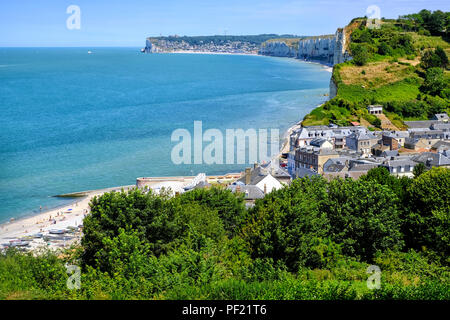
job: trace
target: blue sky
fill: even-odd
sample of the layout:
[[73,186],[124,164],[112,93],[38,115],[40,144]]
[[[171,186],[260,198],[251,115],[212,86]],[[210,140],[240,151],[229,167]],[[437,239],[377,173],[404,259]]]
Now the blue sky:
[[[388,1],[362,0],[358,1],[306,0],[167,0],[163,1],[147,0],[11,0],[2,0],[0,4],[0,46],[133,46],[142,47],[147,36],[179,34],[184,35],[243,34],[284,33],[303,35],[317,35],[334,33],[337,27],[345,26],[353,17],[366,15],[366,9],[371,5],[376,5],[380,8],[382,17],[396,18],[400,14],[417,12],[422,9],[450,11],[449,0],[392,0]],[[79,30],[69,30],[66,26],[66,21],[70,15],[65,12],[69,5],[77,5],[81,10],[81,24]]]

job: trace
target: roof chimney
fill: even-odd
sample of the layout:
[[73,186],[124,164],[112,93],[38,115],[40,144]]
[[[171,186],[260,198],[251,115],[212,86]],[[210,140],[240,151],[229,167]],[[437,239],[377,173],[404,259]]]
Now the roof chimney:
[[268,185],[264,184],[264,194],[267,194],[267,186]]
[[245,184],[248,185],[251,183],[251,168],[246,168],[245,171]]

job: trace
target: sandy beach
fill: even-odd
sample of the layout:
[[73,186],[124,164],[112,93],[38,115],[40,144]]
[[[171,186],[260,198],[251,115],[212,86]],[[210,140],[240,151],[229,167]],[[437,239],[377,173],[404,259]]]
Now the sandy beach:
[[[22,239],[30,242],[26,249],[35,249],[41,247],[57,248],[67,246],[79,240],[81,236],[81,228],[85,215],[89,213],[90,209],[89,204],[92,198],[114,190],[118,191],[122,189],[127,190],[135,185],[126,186],[102,189],[83,192],[85,196],[76,200],[69,205],[46,211],[36,215],[11,221],[0,225],[0,245],[8,244],[17,242]],[[51,235],[49,230],[62,230],[71,231],[60,235]]]
[[[81,238],[83,219],[90,211],[89,203],[94,196],[99,196],[106,192],[123,189],[127,190],[135,185],[125,186],[80,192],[79,193],[82,197],[75,198],[71,204],[49,210],[44,211],[38,214],[26,217],[0,224],[0,247],[15,245],[28,249],[34,249],[40,247],[46,247],[53,248],[64,247],[77,241]],[[283,153],[288,153],[290,148],[290,134],[294,131],[301,127],[302,120],[299,120],[286,131],[283,136],[283,144],[277,157],[280,158]],[[235,55],[258,55],[256,54],[242,53],[210,52],[178,51],[172,53]],[[333,68],[315,61],[303,61],[309,63],[319,64],[327,71],[332,72]]]

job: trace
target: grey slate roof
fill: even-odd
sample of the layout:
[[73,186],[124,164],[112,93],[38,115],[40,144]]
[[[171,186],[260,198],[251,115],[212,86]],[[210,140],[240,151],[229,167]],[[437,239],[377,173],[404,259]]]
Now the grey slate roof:
[[412,160],[416,162],[424,163],[427,166],[449,166],[450,164],[450,158],[449,158],[444,155],[440,153],[426,152],[420,154],[413,157]]
[[289,178],[291,177],[289,173],[284,169],[279,166],[273,166],[276,167],[272,170],[270,161],[269,163],[261,165],[260,167],[267,170],[267,172],[271,174],[274,178],[278,179],[283,178]]
[[[255,185],[257,184],[265,178],[269,173],[266,169],[264,169],[260,166],[259,165],[256,169],[252,169],[250,173],[251,178],[250,179],[250,185]],[[240,178],[237,181],[245,184],[246,180],[246,176],[245,175]]]
[[399,154],[398,150],[386,150],[385,152],[384,150],[381,154],[382,157],[394,157],[399,155]]
[[438,151],[450,150],[450,141],[437,141],[432,147],[435,149],[440,150]]
[[310,145],[312,146],[321,147],[326,141],[327,143],[327,139],[321,138],[316,138],[312,140],[311,139]]
[[226,188],[234,193],[236,192],[238,187],[239,187],[240,191],[241,192],[245,194],[245,199],[247,200],[251,200],[260,199],[264,198],[264,193],[259,188],[254,185],[245,185],[241,186],[235,185],[230,185]]
[[318,173],[309,169],[300,167],[301,168],[297,168],[295,172],[297,177],[299,178],[315,176],[315,175],[319,175]]
[[450,131],[450,123],[447,123],[444,122],[440,123],[436,123],[431,126],[432,129],[435,130]]
[[392,167],[401,167],[410,166],[414,167],[417,163],[415,162],[411,159],[407,158],[402,158],[404,159],[398,159],[390,160],[383,162],[384,167],[385,166]]
[[354,132],[347,137],[351,139],[364,140],[377,139],[377,137],[373,134],[369,132]]
[[405,121],[404,123],[410,128],[430,128],[433,124],[441,122],[438,120],[425,120],[423,121]]

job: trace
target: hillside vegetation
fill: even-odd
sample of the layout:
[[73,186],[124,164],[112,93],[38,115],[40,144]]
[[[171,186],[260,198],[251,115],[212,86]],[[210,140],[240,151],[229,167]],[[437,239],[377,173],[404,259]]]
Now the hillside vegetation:
[[379,28],[370,28],[370,22],[366,19],[355,19],[351,24],[348,46],[353,58],[353,60],[334,66],[332,80],[337,85],[337,96],[304,117],[304,126],[334,123],[340,125],[349,125],[351,121],[367,121],[375,126],[381,126],[377,118],[368,114],[366,108],[368,104],[383,104],[386,115],[399,127],[404,127],[403,120],[421,120],[428,119],[436,113],[450,112],[450,76],[448,58],[450,47],[448,34],[449,14],[438,11],[432,13],[424,9],[418,14],[403,16],[396,20],[381,20]]
[[[417,169],[415,179],[394,177],[384,168],[373,169],[359,180],[337,179],[330,182],[321,177],[297,179],[290,186],[268,194],[251,209],[246,209],[242,194],[235,195],[224,188],[198,189],[173,197],[135,190],[107,193],[91,201],[91,212],[84,220],[84,235],[80,246],[57,253],[46,252],[36,255],[9,250],[0,254],[0,299],[328,299],[450,299],[450,223],[450,169],[436,168],[424,173]],[[65,263],[82,267],[79,290],[69,290],[66,285],[67,277]],[[369,265],[377,265],[381,270],[381,288],[367,287]]]

